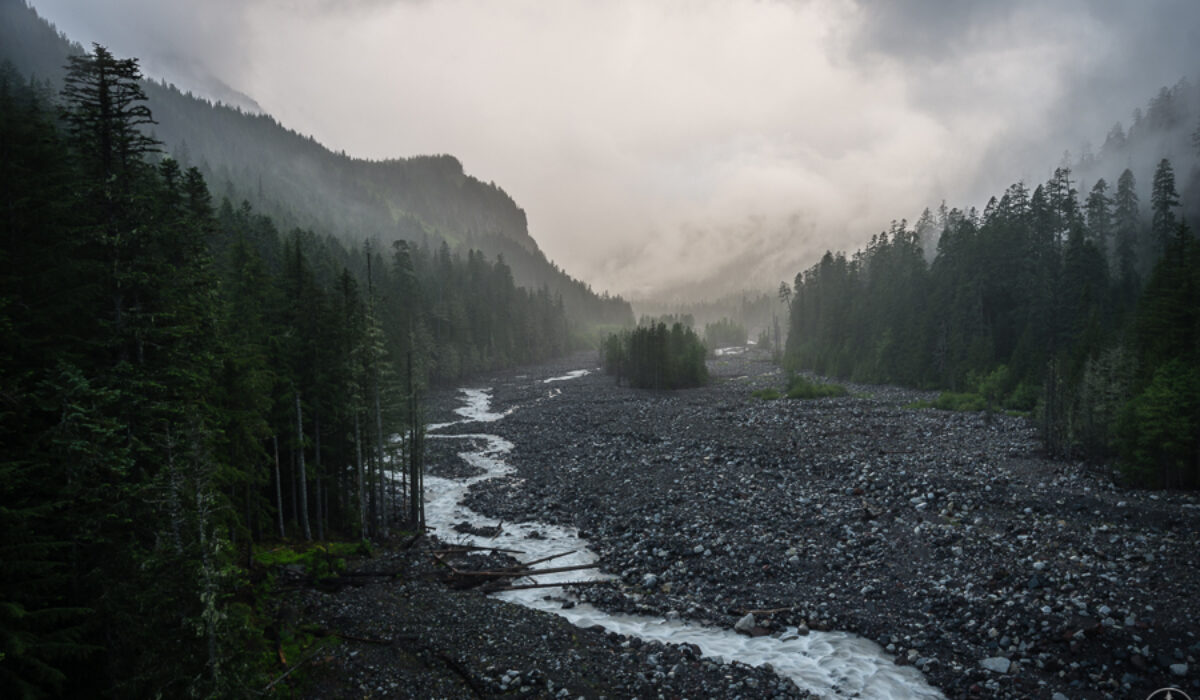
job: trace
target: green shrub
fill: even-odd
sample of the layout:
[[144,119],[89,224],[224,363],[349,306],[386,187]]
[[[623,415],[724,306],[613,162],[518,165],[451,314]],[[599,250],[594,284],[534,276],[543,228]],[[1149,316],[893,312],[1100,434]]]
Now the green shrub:
[[764,400],[774,400],[779,399],[782,395],[776,388],[764,388],[752,392],[752,397]]
[[921,400],[915,401],[905,405],[904,408],[917,409],[932,408],[949,411],[983,411],[987,409],[987,404],[984,398],[978,394],[968,393],[944,392],[931,401]]
[[1194,487],[1200,484],[1200,470],[1197,457],[1198,428],[1200,424],[1200,371],[1181,359],[1172,359],[1158,368],[1147,388],[1127,404],[1121,427],[1122,468],[1126,476],[1135,482],[1160,487]]
[[255,557],[260,564],[269,567],[277,567],[291,565],[301,565],[307,574],[318,579],[336,576],[346,569],[345,556],[369,554],[370,550],[364,543],[354,542],[330,542],[318,544],[305,548],[280,547],[272,550],[263,550],[256,552]]
[[811,399],[846,396],[848,392],[844,386],[836,384],[816,383],[802,376],[796,375],[790,378],[786,395],[790,399]]
[[1023,381],[1017,385],[1003,402],[1003,406],[1007,409],[1023,412],[1030,412],[1035,409],[1041,390],[1029,381]]
[[987,403],[984,397],[977,394],[967,393],[943,392],[932,403],[933,407],[941,410],[954,411],[967,411],[972,412],[987,410]]

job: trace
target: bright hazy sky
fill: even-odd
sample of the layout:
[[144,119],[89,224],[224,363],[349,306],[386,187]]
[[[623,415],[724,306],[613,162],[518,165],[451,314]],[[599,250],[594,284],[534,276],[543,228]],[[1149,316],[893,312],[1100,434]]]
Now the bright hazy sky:
[[1016,180],[1044,182],[1069,148],[1076,153],[1086,139],[1098,148],[1107,131],[1165,86],[1200,73],[1200,3],[1193,0],[659,0],[30,0],[35,8],[75,41],[102,43],[119,55],[140,57],[145,73],[188,85],[186,75],[211,75],[251,97],[286,126],[357,157],[384,158],[447,152],[460,158],[469,174],[501,186],[526,210],[532,234],[553,261],[597,288],[635,296],[676,287],[694,274],[718,276],[726,287],[774,289],[829,248],[853,251],[896,218],[915,219],[926,205],[975,206]]

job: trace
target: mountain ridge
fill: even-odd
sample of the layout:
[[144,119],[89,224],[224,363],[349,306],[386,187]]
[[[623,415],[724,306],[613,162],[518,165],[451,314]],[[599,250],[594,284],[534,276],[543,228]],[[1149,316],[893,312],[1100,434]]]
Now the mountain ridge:
[[[503,257],[518,284],[529,288],[547,287],[560,296],[571,317],[583,325],[633,322],[632,309],[621,297],[598,293],[551,262],[528,232],[526,213],[500,186],[469,176],[459,158],[444,153],[374,160],[353,157],[331,150],[313,138],[288,128],[269,114],[252,112],[187,93],[165,81],[147,78],[143,83],[156,123],[152,134],[165,145],[165,151],[186,167],[196,165],[215,194],[237,202],[246,200],[285,227],[327,232],[352,247],[372,239],[388,247],[397,239],[432,245],[446,244],[458,254],[474,248],[492,258]],[[83,47],[62,34],[23,0],[0,0],[0,56],[12,62],[21,73],[57,85],[69,55],[83,53]]]

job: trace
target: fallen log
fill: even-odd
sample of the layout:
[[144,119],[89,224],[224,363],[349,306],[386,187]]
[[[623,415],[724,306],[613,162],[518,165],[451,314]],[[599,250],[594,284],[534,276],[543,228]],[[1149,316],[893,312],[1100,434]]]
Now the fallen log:
[[501,578],[511,578],[530,577],[545,574],[557,573],[598,568],[598,564],[579,565],[538,569],[516,568],[501,570],[475,571],[455,570],[455,574],[466,576],[475,576]]
[[487,547],[471,545],[461,545],[456,547],[437,550],[421,550],[429,554],[455,554],[476,551],[485,551],[508,554],[524,554],[524,551],[491,547]]
[[536,577],[545,574],[552,574],[598,568],[599,564],[587,564],[553,567],[537,568],[533,565],[551,561],[572,554],[575,550],[542,557],[531,561],[499,569],[473,570],[457,567],[446,560],[441,552],[433,553],[434,560],[449,569],[448,585],[453,588],[462,589],[483,586],[488,589],[509,585],[513,579]]
[[784,612],[792,612],[796,610],[796,606],[789,606],[777,608],[756,610],[744,609],[737,609],[738,613],[743,615],[748,614],[752,614],[756,616],[764,616]]
[[552,555],[531,561],[522,563],[527,567],[529,567],[566,556],[575,552],[577,550],[571,550],[569,551]]
[[484,584],[481,588],[487,592],[499,592],[519,590],[571,586],[578,586],[608,584],[612,581],[608,579],[601,580],[575,581],[515,585],[500,587]]

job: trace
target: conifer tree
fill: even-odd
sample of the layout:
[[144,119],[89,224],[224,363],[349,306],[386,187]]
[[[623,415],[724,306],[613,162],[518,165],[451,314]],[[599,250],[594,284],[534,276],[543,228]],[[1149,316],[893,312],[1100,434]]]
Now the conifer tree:
[[1160,256],[1165,253],[1171,238],[1176,232],[1178,224],[1174,210],[1179,206],[1179,196],[1176,189],[1174,172],[1169,160],[1163,158],[1155,169],[1152,191],[1151,204],[1152,219],[1151,229],[1159,249],[1156,253]]
[[1108,194],[1108,186],[1106,181],[1102,178],[1096,182],[1088,196],[1085,209],[1086,213],[1086,226],[1087,238],[1094,243],[1107,254],[1111,246],[1112,222],[1112,201]]
[[1140,287],[1138,251],[1140,220],[1139,204],[1134,176],[1131,170],[1127,168],[1120,175],[1114,200],[1115,258],[1116,276],[1119,281],[1118,297],[1126,306],[1131,305]]

